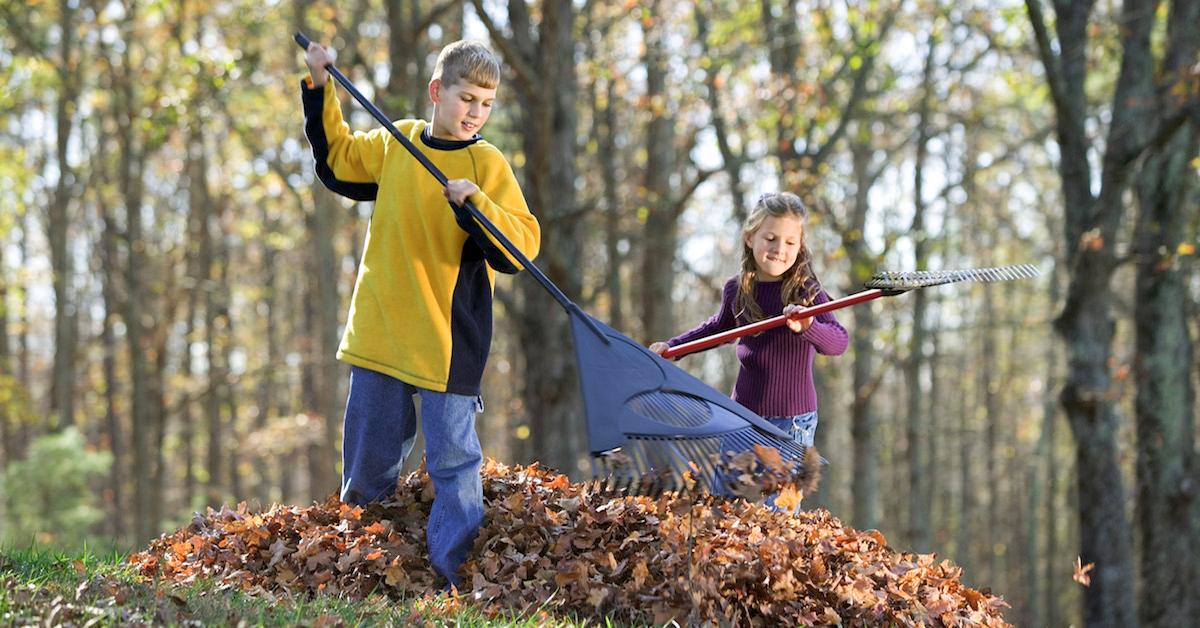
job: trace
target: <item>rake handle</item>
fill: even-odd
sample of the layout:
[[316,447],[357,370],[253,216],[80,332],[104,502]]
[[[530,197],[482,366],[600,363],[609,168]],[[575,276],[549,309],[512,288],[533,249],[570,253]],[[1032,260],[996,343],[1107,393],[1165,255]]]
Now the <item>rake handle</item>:
[[894,295],[900,293],[893,290],[885,290],[876,288],[866,290],[834,300],[800,310],[791,316],[779,315],[672,347],[661,353],[662,357],[669,359],[680,357],[735,340],[744,336],[761,332],[784,325],[788,319],[801,320],[875,299],[884,296]]

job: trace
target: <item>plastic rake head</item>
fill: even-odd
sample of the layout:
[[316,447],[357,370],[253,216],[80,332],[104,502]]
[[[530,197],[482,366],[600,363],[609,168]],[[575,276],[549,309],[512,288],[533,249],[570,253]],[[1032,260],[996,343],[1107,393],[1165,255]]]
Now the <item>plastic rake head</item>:
[[750,427],[707,438],[685,438],[630,436],[622,448],[592,456],[593,476],[592,490],[600,493],[657,496],[665,492],[731,497],[745,490],[744,484],[784,485],[790,484],[804,488],[815,488],[820,472],[821,457],[795,441],[778,439]]
[[1037,267],[1029,264],[1016,265],[990,268],[953,270],[921,271],[900,272],[894,271],[883,271],[875,274],[864,286],[870,288],[900,292],[909,290],[965,281],[1005,281],[1039,276],[1040,272]]

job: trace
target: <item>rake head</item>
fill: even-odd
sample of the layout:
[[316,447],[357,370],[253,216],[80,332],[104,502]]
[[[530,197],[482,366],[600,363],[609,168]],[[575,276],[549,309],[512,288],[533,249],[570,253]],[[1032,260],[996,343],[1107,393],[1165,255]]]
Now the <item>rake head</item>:
[[716,436],[689,438],[627,435],[623,447],[594,454],[592,459],[593,491],[608,493],[656,496],[665,492],[747,498],[755,500],[789,486],[806,493],[815,491],[824,461],[814,448],[808,448],[792,440],[764,433],[752,425]]
[[956,270],[920,271],[899,272],[895,271],[883,271],[877,273],[866,283],[864,287],[888,291],[899,292],[945,284],[969,281],[1001,281],[1035,277],[1040,275],[1040,270],[1035,266],[1027,264],[1000,267]]
[[599,491],[650,496],[664,492],[696,492],[722,495],[739,494],[736,484],[748,475],[756,480],[805,483],[813,476],[806,465],[808,450],[769,422],[646,348],[578,310],[570,310],[592,461],[593,488]]

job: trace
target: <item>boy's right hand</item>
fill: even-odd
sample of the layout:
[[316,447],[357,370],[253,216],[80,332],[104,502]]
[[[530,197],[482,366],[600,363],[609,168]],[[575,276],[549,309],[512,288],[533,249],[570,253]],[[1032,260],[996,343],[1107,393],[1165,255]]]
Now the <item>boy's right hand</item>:
[[654,342],[647,348],[651,351],[661,356],[665,352],[671,347],[667,343],[663,342]]
[[312,79],[312,83],[314,87],[322,87],[327,82],[328,76],[328,72],[325,68],[325,66],[334,62],[334,55],[332,51],[327,49],[315,42],[311,42],[306,52],[305,61],[309,68],[310,75]]

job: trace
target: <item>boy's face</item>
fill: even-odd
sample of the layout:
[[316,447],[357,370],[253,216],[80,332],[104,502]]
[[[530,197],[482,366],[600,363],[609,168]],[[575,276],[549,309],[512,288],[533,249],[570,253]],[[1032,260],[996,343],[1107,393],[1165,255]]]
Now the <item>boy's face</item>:
[[454,140],[469,140],[480,130],[490,116],[496,93],[496,88],[485,88],[461,79],[451,83],[444,83],[438,79],[434,79],[429,86],[430,97],[434,104],[434,110],[431,133],[436,138]]

